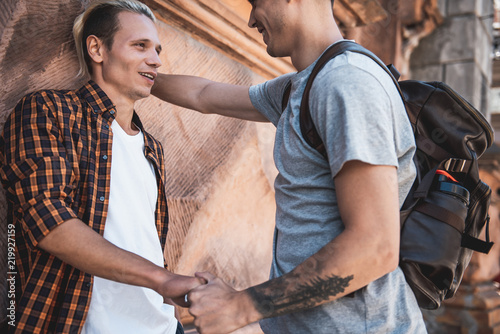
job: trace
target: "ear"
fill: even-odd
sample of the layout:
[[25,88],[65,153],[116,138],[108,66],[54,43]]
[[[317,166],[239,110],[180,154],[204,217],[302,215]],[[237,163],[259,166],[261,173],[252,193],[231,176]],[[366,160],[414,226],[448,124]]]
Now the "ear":
[[104,46],[102,42],[99,38],[94,35],[89,35],[87,38],[86,43],[87,47],[87,51],[90,57],[94,62],[98,63],[102,63],[103,59],[103,56]]

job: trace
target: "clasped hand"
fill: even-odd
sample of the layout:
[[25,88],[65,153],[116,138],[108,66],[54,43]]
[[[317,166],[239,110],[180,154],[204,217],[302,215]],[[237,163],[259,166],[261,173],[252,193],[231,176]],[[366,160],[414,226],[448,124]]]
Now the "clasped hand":
[[243,291],[238,291],[229,286],[222,280],[207,272],[194,274],[197,277],[203,279],[208,283],[199,286],[191,290],[187,295],[187,299],[189,306],[189,312],[195,318],[194,323],[200,334],[220,334],[229,333],[250,323],[253,322],[250,317],[253,306],[249,296]]

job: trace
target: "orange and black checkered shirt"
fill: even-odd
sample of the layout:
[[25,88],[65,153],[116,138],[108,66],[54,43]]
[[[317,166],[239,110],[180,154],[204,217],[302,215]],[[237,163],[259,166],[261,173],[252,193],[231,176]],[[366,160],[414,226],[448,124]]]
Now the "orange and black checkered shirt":
[[[30,94],[22,99],[6,122],[0,142],[0,175],[8,200],[8,222],[15,225],[16,259],[17,269],[8,272],[16,272],[16,328],[9,327],[19,333],[79,333],[85,319],[90,301],[93,280],[92,276],[76,269],[37,247],[39,241],[55,227],[72,218],[78,218],[102,235],[104,231],[110,188],[110,178],[112,151],[112,133],[110,126],[117,110],[111,101],[95,82],[90,81],[77,91],[43,91]],[[155,166],[159,193],[156,211],[156,223],[161,245],[165,246],[168,218],[163,179],[164,170],[163,151],[160,143],[144,131],[138,116],[134,113],[133,122],[143,131],[145,142],[145,155]]]

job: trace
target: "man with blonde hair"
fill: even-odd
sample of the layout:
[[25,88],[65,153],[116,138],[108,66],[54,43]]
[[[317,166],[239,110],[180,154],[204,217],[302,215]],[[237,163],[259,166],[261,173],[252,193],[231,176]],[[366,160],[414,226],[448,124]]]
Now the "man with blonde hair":
[[175,275],[164,268],[163,250],[166,238],[168,218],[166,197],[164,189],[164,159],[161,144],[145,131],[134,109],[135,101],[149,96],[161,62],[159,56],[161,48],[153,14],[147,6],[134,0],[93,2],[75,21],[74,33],[82,74],[90,74],[90,80],[81,88],[73,91],[45,90],[29,94],[21,100],[7,121],[0,142],[1,179],[8,196],[8,220],[15,228],[17,277],[16,282],[16,326],[8,329],[17,333],[182,333],[182,327],[175,318],[174,306],[165,303],[173,299],[181,305],[186,292],[205,282],[199,278]]

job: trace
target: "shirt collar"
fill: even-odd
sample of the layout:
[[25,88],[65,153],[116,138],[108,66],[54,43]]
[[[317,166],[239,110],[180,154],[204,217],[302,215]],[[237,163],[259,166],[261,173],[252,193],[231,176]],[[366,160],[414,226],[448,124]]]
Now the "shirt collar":
[[[90,105],[94,112],[99,114],[108,111],[112,109],[116,110],[115,106],[106,94],[99,86],[99,85],[92,80],[89,80],[84,86],[79,89],[78,94]],[[147,134],[139,117],[135,111],[134,112],[132,121],[142,132],[144,136],[145,140],[145,146],[147,147],[148,151],[152,151],[154,146],[154,142],[151,137]]]
[[139,117],[135,111],[135,109],[133,115],[132,119],[132,123],[136,125],[142,132],[144,132],[144,128],[142,123]]
[[89,105],[96,113],[102,113],[112,109],[116,109],[113,103],[102,89],[93,80],[89,80],[83,87],[81,87],[78,93]]
[[155,146],[154,142],[150,135],[145,131],[142,123],[139,117],[135,111],[134,112],[132,121],[142,132],[144,137],[146,150],[149,152],[149,151],[153,151],[153,149]]

